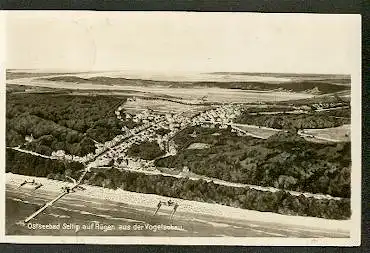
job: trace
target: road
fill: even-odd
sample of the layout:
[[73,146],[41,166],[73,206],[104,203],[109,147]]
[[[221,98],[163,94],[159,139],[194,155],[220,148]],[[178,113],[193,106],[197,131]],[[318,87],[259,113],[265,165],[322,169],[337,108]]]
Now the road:
[[[155,225],[170,225],[169,214],[171,209],[161,208],[157,216],[153,216],[154,208],[135,206],[126,203],[122,203],[71,194],[66,196],[44,211],[42,215],[35,218],[30,224],[62,224],[70,224],[71,226],[54,230],[36,229],[31,229],[21,222],[29,212],[55,197],[56,193],[40,190],[34,192],[30,189],[23,188],[19,189],[7,183],[6,190],[6,235],[120,235],[143,236],[173,236],[177,237],[186,236],[206,236],[261,237],[280,237],[339,238],[349,237],[349,232],[320,228],[304,227],[300,225],[293,225],[280,224],[278,220],[273,222],[256,221],[247,217],[240,217],[240,219],[207,215],[206,214],[185,212],[181,210],[181,205],[176,213],[172,225],[177,229],[173,230],[155,230]],[[93,224],[95,229],[81,229],[77,231],[73,225]],[[132,226],[130,230],[123,230],[118,228],[128,225]],[[133,230],[134,225],[144,227],[140,230]],[[102,226],[114,228],[106,231],[101,229]],[[96,227],[96,223],[102,225]]]

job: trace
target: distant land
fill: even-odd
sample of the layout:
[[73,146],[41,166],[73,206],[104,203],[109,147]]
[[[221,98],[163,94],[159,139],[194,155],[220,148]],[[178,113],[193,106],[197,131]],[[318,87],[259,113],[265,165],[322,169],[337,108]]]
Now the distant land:
[[338,74],[323,74],[303,73],[272,73],[266,72],[268,73],[262,72],[212,72],[209,74],[224,75],[250,75],[259,76],[280,77],[286,77],[307,78],[315,78],[319,79],[322,78],[329,79],[327,78],[334,79],[346,79],[350,81],[350,75]]
[[267,91],[278,91],[308,93],[314,95],[318,95],[349,91],[351,82],[350,75],[328,74],[307,74],[285,73],[258,73],[236,72],[219,72],[205,73],[183,72],[164,73],[139,71],[103,71],[81,72],[67,72],[55,71],[49,72],[38,70],[7,70],[7,80],[13,80],[18,78],[29,77],[38,78],[42,81],[78,83],[86,83],[99,85],[132,86],[145,86],[143,87],[156,86],[174,88],[217,88],[246,90]]
[[100,77],[83,78],[76,76],[58,76],[60,77],[41,78],[44,80],[58,82],[86,83],[110,85],[117,85],[128,86],[132,85],[147,86],[163,86],[173,88],[177,88],[204,87],[213,88],[213,87],[230,89],[253,90],[265,91],[274,90],[297,92],[302,92],[316,94],[323,94],[339,92],[347,90],[350,90],[350,86],[340,85],[326,81],[308,81],[297,81],[277,83],[255,82],[238,82],[234,81],[226,82],[203,81],[199,82],[163,81],[147,80],[137,79],[117,78],[98,76]]

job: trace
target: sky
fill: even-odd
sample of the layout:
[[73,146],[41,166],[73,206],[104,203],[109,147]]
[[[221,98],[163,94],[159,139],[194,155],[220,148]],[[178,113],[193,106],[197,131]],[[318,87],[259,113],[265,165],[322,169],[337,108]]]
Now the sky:
[[218,71],[302,73],[348,74],[355,60],[360,38],[360,18],[356,15],[283,14],[231,13],[152,12],[95,12],[81,11],[77,12],[57,11],[13,11],[6,14],[6,67],[12,69],[50,69],[94,71],[99,70],[131,70],[164,72],[179,71],[209,72]]

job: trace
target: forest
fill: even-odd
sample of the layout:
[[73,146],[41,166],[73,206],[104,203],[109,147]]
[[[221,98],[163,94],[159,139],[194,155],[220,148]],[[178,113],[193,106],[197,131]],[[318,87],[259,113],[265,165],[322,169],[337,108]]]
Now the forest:
[[[214,203],[247,209],[268,212],[274,212],[282,214],[319,217],[330,219],[347,219],[351,216],[350,199],[331,200],[308,198],[302,195],[298,196],[294,196],[284,191],[272,192],[266,192],[248,188],[249,187],[242,188],[223,186],[201,180],[191,180],[187,178],[183,178],[179,179],[160,175],[146,175],[141,173],[122,171],[114,168],[87,173],[87,179],[82,183],[115,189],[120,188],[124,190],[165,196],[190,200]],[[21,174],[31,176],[47,177],[56,180],[65,181],[67,175],[77,178],[83,165],[76,162],[72,163],[47,159],[36,156],[7,149],[6,156],[6,172]]]
[[334,117],[327,117],[330,116],[336,116],[336,113],[319,112],[321,113],[316,112],[307,114],[285,114],[285,113],[270,115],[250,115],[248,111],[243,113],[236,121],[237,123],[254,125],[261,126],[278,129],[310,129],[327,128],[336,127],[340,126],[344,124],[350,124],[350,118]]
[[[179,134],[174,139],[180,150],[175,156],[171,156],[156,160],[155,165],[160,167],[174,168],[180,172],[185,166],[189,168],[190,172],[227,181],[264,186],[270,186],[282,189],[327,194],[334,196],[350,198],[351,168],[351,143],[322,144],[309,142],[295,133],[290,132],[286,133],[280,132],[265,140],[258,139],[247,136],[238,136],[227,129],[223,130],[197,127],[189,127]],[[185,149],[192,143],[205,143],[210,144],[211,148],[192,150],[194,149]],[[188,138],[194,131],[198,135],[194,138]]]
[[[132,129],[136,124],[131,121],[123,122],[117,119],[114,113],[118,106],[126,101],[126,97],[102,96],[88,96],[60,94],[13,94],[11,93],[7,95],[6,111],[6,145],[12,147],[25,144],[25,148],[44,154],[50,155],[52,151],[61,150],[65,150],[69,154],[82,156],[95,151],[94,141],[102,143],[112,139],[117,135],[122,133],[121,129],[124,125]],[[25,137],[32,135],[34,139],[31,143],[25,143]]]
[[10,172],[16,174],[31,176],[53,178],[59,180],[63,180],[67,174],[76,176],[78,172],[84,169],[84,165],[78,162],[69,162],[60,160],[56,160],[48,159],[26,153],[19,152],[11,149],[6,149],[6,172]]
[[156,158],[165,154],[165,152],[161,150],[157,142],[142,142],[144,143],[137,144],[133,144],[127,151],[127,155],[131,157],[138,157],[145,160],[153,160]]

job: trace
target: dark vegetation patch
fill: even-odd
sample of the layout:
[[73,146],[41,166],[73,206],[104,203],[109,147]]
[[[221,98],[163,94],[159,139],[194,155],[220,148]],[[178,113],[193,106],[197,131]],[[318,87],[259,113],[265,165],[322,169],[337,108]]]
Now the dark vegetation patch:
[[103,142],[113,139],[117,135],[121,133],[122,126],[125,125],[131,128],[135,126],[135,123],[129,121],[124,123],[118,120],[114,112],[118,106],[125,102],[126,97],[103,96],[79,96],[46,94],[8,94],[6,106],[6,146],[17,146],[25,143],[25,136],[32,135],[35,140],[31,143],[26,145],[26,147],[43,154],[50,155],[52,151],[61,149],[70,154],[79,155],[83,155],[95,151],[94,141]]
[[[15,72],[7,71],[6,74],[6,80],[9,80],[23,78],[41,77],[44,77],[50,75],[59,75],[62,73],[45,73],[27,72]],[[72,74],[71,72],[70,74]]]
[[343,121],[349,123],[351,116],[351,108],[344,108],[340,109],[327,111],[316,112],[316,115],[324,116],[328,117],[341,117],[346,118],[349,120],[347,121]]
[[[248,188],[238,188],[219,185],[201,180],[192,180],[185,178],[179,179],[157,175],[147,175],[140,173],[121,171],[114,168],[99,171],[93,174],[89,173],[83,183],[115,189],[119,188],[128,191],[162,195],[165,196],[212,203],[216,203],[235,207],[266,212],[274,212],[282,214],[291,215],[310,216],[331,219],[348,219],[351,215],[349,199],[333,200],[321,200],[299,196],[294,196],[284,191],[273,192],[268,192],[260,191]],[[47,159],[7,149],[6,156],[6,172],[21,174],[31,176],[47,177],[51,179],[65,181],[67,175],[77,178],[82,168],[82,164],[76,162],[70,163],[54,160]]]
[[[350,123],[350,118],[346,118],[326,117],[329,115],[335,115],[340,113],[336,113],[332,111],[328,112],[316,112],[305,114],[285,114],[285,113],[270,115],[250,115],[248,111],[242,113],[242,115],[235,121],[242,124],[246,124],[262,126],[271,128],[282,129],[307,129],[328,128],[341,126],[341,125]],[[343,113],[343,115],[348,115],[348,113]]]
[[252,113],[269,112],[282,112],[295,110],[290,106],[285,105],[287,106],[275,106],[261,107],[263,106],[257,107],[259,106],[247,107],[244,111],[247,113]]
[[145,160],[152,160],[156,158],[165,154],[160,148],[157,142],[150,142],[146,141],[148,142],[143,142],[139,144],[133,144],[127,151],[127,155],[133,157],[137,157],[141,158]]
[[156,129],[156,134],[163,136],[171,132],[169,129],[161,128],[157,130]]
[[332,103],[334,104],[339,103],[343,103],[343,105],[348,106],[350,105],[350,97],[345,97],[340,94],[347,95],[351,94],[350,93],[350,89],[342,91],[338,92],[334,94],[320,95],[322,96],[316,96],[309,98],[299,99],[293,100],[281,101],[277,102],[277,104],[282,105],[297,105],[295,106],[302,105],[310,105],[324,103]]
[[57,160],[53,160],[44,158],[26,153],[19,152],[11,149],[6,149],[6,172],[10,172],[15,174],[28,175],[26,176],[46,177],[51,178],[59,180],[64,180],[66,174],[76,177],[84,167],[81,163],[77,162],[69,162]]
[[[159,159],[155,162],[155,166],[173,168],[180,171],[186,166],[192,172],[198,174],[233,182],[265,186],[270,186],[282,189],[328,194],[340,197],[350,197],[351,153],[350,143],[325,144],[308,142],[297,134],[280,132],[266,140],[257,139],[252,137],[240,137],[226,129],[219,135],[211,135],[220,129],[206,129],[198,127],[189,127],[175,137],[175,141],[179,146],[179,151],[177,155]],[[199,150],[183,149],[195,142],[211,144],[211,148]],[[195,133],[196,137],[190,138],[189,135]]]
[[321,200],[299,196],[294,196],[284,191],[279,191],[274,193],[255,190],[248,188],[238,188],[219,185],[201,180],[191,180],[187,178],[180,179],[158,175],[147,175],[139,173],[123,171],[114,168],[97,173],[89,183],[95,185],[115,189],[119,188],[128,191],[146,193],[197,201],[214,203],[246,209],[292,215],[310,216],[333,219],[348,219],[350,216],[350,203],[349,199],[335,200]]

